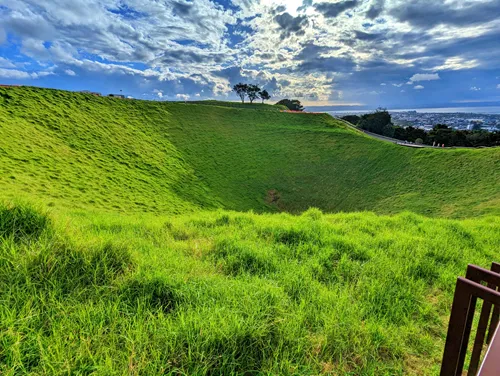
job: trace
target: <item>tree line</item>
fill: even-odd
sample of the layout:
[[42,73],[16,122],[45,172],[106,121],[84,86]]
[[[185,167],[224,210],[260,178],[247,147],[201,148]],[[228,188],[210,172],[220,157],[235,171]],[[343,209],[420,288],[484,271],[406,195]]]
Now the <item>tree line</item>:
[[457,130],[444,124],[437,124],[428,133],[424,130],[410,126],[406,127],[395,126],[392,122],[391,114],[385,109],[378,109],[376,112],[360,116],[356,115],[348,115],[341,118],[357,127],[370,132],[404,141],[412,142],[417,144],[455,146],[469,147],[492,146],[500,146],[500,132],[490,132],[478,129],[474,130]]
[[[255,99],[261,99],[263,104],[267,100],[271,99],[271,95],[266,90],[262,90],[259,86],[254,84],[249,84],[239,83],[233,86],[233,90],[240,98],[243,104],[247,97],[252,104]],[[303,111],[304,108],[299,100],[282,99],[275,105],[281,105],[286,106],[289,110],[296,111]]]

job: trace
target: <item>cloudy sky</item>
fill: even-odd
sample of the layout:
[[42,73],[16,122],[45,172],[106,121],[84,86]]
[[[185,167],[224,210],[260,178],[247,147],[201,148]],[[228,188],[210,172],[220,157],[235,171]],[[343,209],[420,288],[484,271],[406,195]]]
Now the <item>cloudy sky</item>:
[[362,106],[398,108],[461,105],[500,105],[500,0],[286,0],[0,0],[0,83],[33,85],[71,90],[91,90],[106,93],[122,93],[138,98],[162,100],[209,99],[237,100],[230,87],[238,82],[256,83],[264,87],[277,99],[288,97],[297,98],[308,105]]

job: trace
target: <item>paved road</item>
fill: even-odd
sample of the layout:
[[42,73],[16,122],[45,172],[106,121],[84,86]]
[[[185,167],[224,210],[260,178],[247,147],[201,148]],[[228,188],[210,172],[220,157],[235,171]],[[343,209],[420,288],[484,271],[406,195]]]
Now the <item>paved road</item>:
[[384,141],[389,142],[403,146],[409,147],[420,148],[436,148],[430,145],[420,145],[408,143],[406,143],[403,141],[396,139],[384,136],[360,129],[354,126],[345,120],[336,118],[338,120],[342,122],[352,129],[365,134],[373,138],[375,138]]

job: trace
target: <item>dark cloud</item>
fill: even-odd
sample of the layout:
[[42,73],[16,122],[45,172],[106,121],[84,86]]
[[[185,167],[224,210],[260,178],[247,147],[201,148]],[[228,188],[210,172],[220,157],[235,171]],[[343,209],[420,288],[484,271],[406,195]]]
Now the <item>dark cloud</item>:
[[385,36],[382,34],[372,33],[368,33],[356,30],[355,32],[354,30],[355,37],[357,40],[370,42],[373,41],[380,41],[385,39]]
[[402,53],[398,56],[407,59],[416,59],[414,58],[426,59],[429,65],[433,62],[442,62],[449,58],[458,56],[468,61],[478,60],[482,66],[487,67],[494,68],[498,67],[498,62],[500,58],[500,51],[498,48],[498,42],[500,39],[500,31],[496,30],[489,33],[474,38],[464,37],[458,37],[454,39],[446,41],[434,41],[428,37],[425,51]]
[[157,61],[166,64],[170,65],[182,63],[183,64],[190,64],[215,63],[219,64],[224,62],[230,60],[230,57],[224,54],[220,53],[215,53],[203,50],[189,50],[185,48],[180,49],[172,49],[165,52]]
[[282,13],[286,11],[286,6],[281,5],[271,10],[271,14],[274,15]]
[[307,43],[300,53],[294,59],[301,62],[298,67],[299,71],[314,72],[346,72],[351,70],[354,68],[355,64],[352,58],[348,56],[333,57],[323,56],[336,50],[332,48],[316,45],[313,43]]
[[331,18],[335,18],[341,13],[347,10],[351,9],[355,7],[359,4],[359,0],[345,0],[347,1],[342,1],[334,3],[323,2],[314,5],[314,7],[317,11],[321,13],[326,17]]
[[298,11],[306,10],[308,7],[312,6],[313,0],[303,0],[302,4],[298,9]]
[[292,17],[287,11],[274,17],[275,22],[279,25],[282,31],[281,35],[282,39],[286,38],[293,34],[300,36],[305,34],[304,27],[308,25],[308,21],[307,16],[301,15],[303,16]]
[[384,10],[385,0],[373,0],[371,5],[369,9],[366,14],[366,17],[373,20],[374,19],[378,17],[382,12]]
[[173,10],[175,14],[182,16],[188,16],[192,13],[193,3],[177,1],[174,1],[172,4]]
[[445,24],[459,26],[473,25],[488,22],[496,19],[500,17],[500,0],[494,0],[483,2],[469,2],[457,8],[452,8],[443,2],[432,0],[425,0],[417,2],[408,2],[391,10],[391,14],[400,21],[407,22],[420,27],[432,27],[441,24]]

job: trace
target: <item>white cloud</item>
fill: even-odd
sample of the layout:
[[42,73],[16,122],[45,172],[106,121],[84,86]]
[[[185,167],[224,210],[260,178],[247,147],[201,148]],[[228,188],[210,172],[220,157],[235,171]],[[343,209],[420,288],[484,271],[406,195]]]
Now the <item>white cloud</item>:
[[381,83],[380,86],[386,86],[386,83]]
[[188,94],[177,94],[176,97],[181,100],[187,101],[190,97]]
[[28,72],[12,69],[8,69],[0,68],[0,77],[10,79],[27,79],[31,78],[31,76]]
[[471,87],[470,90],[471,91],[479,91],[482,89],[477,87],[473,86],[475,87]]
[[9,60],[6,59],[2,57],[0,57],[0,67],[3,68],[16,68],[15,64],[14,64]]
[[421,73],[419,74],[415,74],[410,78],[409,82],[415,83],[414,82],[426,81],[439,80],[440,78],[438,73],[429,74],[425,73]]
[[195,96],[196,97],[200,97],[200,93],[196,93]]
[[450,57],[452,58],[447,58],[443,64],[439,66],[434,67],[430,70],[436,71],[445,70],[458,70],[471,69],[476,67],[480,65],[480,62],[476,59],[467,59],[460,57]]
[[404,93],[406,92],[406,91],[404,89],[399,92]]
[[163,91],[161,90],[155,89],[154,88],[153,93],[157,95],[160,99],[163,98]]
[[66,69],[65,72],[67,75],[72,76],[76,76],[76,74],[73,70],[69,69]]
[[398,87],[398,88],[403,86],[403,84],[401,83],[399,84],[392,84],[392,86],[397,87]]
[[30,74],[33,79],[49,76],[54,75],[54,72],[50,71],[43,71],[39,72],[35,72]]
[[420,85],[418,85],[413,88],[416,90],[420,90],[424,89],[424,86]]
[[500,84],[498,84],[497,87],[497,89],[500,89]]

